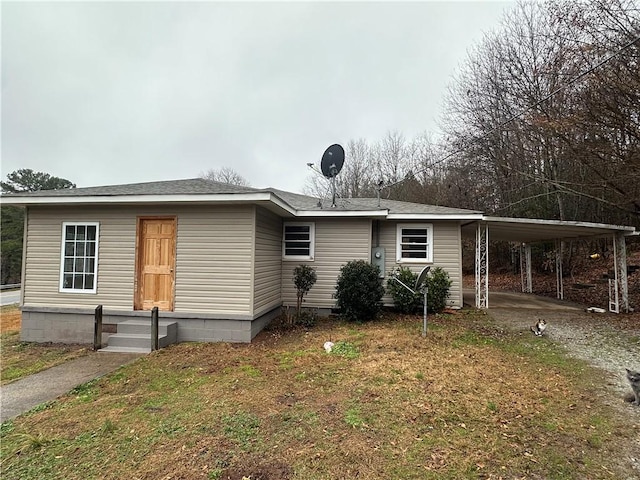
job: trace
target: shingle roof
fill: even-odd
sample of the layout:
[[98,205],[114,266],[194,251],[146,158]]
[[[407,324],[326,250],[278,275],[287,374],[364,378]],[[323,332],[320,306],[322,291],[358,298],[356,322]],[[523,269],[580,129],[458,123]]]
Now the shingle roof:
[[331,207],[331,199],[319,199],[315,197],[297,194],[276,189],[269,188],[264,190],[274,193],[298,210],[317,211],[323,211],[331,208],[339,211],[358,211],[389,210],[390,213],[421,214],[462,214],[483,213],[479,211],[423,204],[385,199],[381,198],[379,202],[377,198],[336,198],[336,207]]
[[46,197],[112,196],[135,195],[169,195],[184,194],[188,195],[211,194],[255,193],[262,190],[249,187],[243,187],[199,178],[168,181],[163,181],[116,185],[53,190],[44,190],[33,192],[24,192],[13,194],[7,194],[5,196]]
[[477,211],[383,199],[371,198],[337,198],[335,207],[331,207],[331,200],[309,196],[272,188],[259,189],[233,185],[199,178],[189,179],[79,188],[16,193],[3,195],[3,199],[35,198],[54,197],[62,199],[66,197],[110,197],[180,195],[185,196],[250,194],[269,193],[276,196],[297,211],[337,212],[379,211],[385,210],[392,214],[468,215],[482,213]]

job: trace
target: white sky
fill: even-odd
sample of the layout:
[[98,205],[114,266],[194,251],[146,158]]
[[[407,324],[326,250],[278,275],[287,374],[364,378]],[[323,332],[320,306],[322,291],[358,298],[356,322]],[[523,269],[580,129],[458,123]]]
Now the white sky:
[[514,3],[488,1],[442,2],[270,3],[224,2],[139,2],[1,3],[2,88],[1,177],[19,168],[29,168],[72,180],[78,187],[197,177],[202,170],[231,167],[256,187],[273,187],[300,192],[310,174],[306,162],[319,164],[323,151],[331,144],[362,138],[375,143],[389,131],[400,131],[408,140],[423,132],[436,132],[446,87],[471,48],[491,29],[497,29],[504,10]]

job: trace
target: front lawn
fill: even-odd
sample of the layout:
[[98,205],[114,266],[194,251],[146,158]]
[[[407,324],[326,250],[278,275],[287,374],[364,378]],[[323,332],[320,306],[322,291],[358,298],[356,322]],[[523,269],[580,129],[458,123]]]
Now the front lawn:
[[0,384],[3,385],[86,354],[90,351],[90,346],[84,345],[70,345],[46,343],[29,343],[20,341],[20,309],[16,306],[2,306],[0,312],[0,367]]
[[[600,374],[569,358],[546,339],[501,332],[486,315],[471,311],[455,315],[431,316],[427,339],[421,338],[422,318],[387,315],[379,322],[355,326],[328,319],[309,331],[263,331],[251,345],[185,343],[155,352],[101,379],[82,385],[61,399],[2,425],[2,474],[4,479],[171,478],[240,479],[409,479],[626,478],[621,453],[633,434],[614,410],[594,402],[593,387],[601,381]],[[329,339],[339,347],[328,355],[322,346]]]

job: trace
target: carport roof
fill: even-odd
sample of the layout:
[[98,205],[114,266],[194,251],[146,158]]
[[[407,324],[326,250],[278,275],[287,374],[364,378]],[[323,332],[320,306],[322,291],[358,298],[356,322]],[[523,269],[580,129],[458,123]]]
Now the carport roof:
[[470,222],[462,225],[462,234],[467,237],[475,237],[477,226],[479,222],[487,224],[489,233],[489,240],[507,241],[529,243],[553,240],[557,239],[568,240],[599,236],[606,236],[615,234],[632,235],[636,234],[635,227],[585,222],[500,217],[488,216],[483,216],[482,220]]

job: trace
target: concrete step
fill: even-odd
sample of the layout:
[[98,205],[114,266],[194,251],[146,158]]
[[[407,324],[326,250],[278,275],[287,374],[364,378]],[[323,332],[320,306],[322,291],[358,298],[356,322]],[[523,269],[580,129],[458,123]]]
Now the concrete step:
[[[117,324],[117,333],[136,334],[150,334],[151,328],[151,324],[150,320],[126,320],[128,321],[121,322]],[[158,327],[159,334],[172,336],[175,331],[177,339],[177,332],[178,324],[175,322],[164,320],[159,320]]]
[[[107,340],[108,346],[100,351],[111,352],[115,351],[147,353],[151,351],[151,323],[147,320],[136,320],[128,320],[117,324],[117,333],[110,335]],[[177,322],[161,320],[158,326],[158,339],[159,349],[177,342],[177,332],[178,326]]]
[[112,353],[150,353],[152,348],[123,347],[118,346],[108,346],[98,350],[99,352]]
[[[108,340],[108,346],[114,346],[125,347],[144,348],[151,348],[151,338],[150,334],[141,334],[117,333],[110,336]],[[162,348],[170,344],[169,339],[167,335],[159,335],[158,339],[159,347]]]

